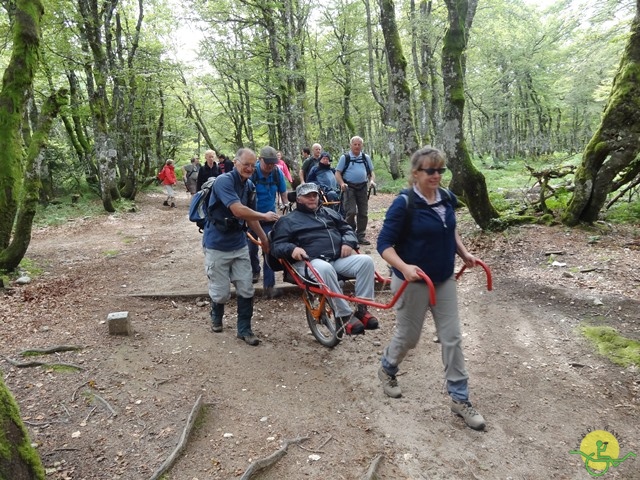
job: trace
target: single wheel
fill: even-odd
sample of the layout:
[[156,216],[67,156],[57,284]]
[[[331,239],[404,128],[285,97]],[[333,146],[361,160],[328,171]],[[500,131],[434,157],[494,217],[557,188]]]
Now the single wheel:
[[336,346],[341,341],[341,335],[337,334],[338,327],[334,313],[328,298],[324,295],[316,295],[306,291],[303,295],[305,301],[307,321],[313,335],[322,345],[331,348]]

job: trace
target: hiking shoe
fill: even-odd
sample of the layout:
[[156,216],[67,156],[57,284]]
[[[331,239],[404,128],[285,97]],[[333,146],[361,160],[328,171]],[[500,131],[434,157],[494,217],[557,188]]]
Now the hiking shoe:
[[365,238],[363,237],[358,239],[358,243],[361,245],[371,245],[371,242]]
[[172,202],[170,206],[172,207],[170,208],[176,208],[176,204]]
[[169,204],[167,200],[166,199],[163,203],[164,206],[169,206]]
[[379,329],[379,324],[378,319],[369,312],[370,311],[365,310],[364,312],[358,311],[353,315],[358,318],[364,326],[365,329],[370,330]]
[[212,323],[211,326],[211,331],[215,333],[219,333],[223,331],[223,326],[222,324],[218,324]]
[[486,424],[484,419],[481,414],[477,412],[470,402],[459,402],[452,399],[451,407],[451,411],[464,419],[465,423],[471,428],[476,430],[480,430],[484,429]]
[[238,334],[237,337],[238,338],[242,340],[249,345],[253,346],[257,346],[260,342],[260,341],[256,336],[252,334],[246,335],[242,335]]
[[402,393],[397,381],[396,376],[387,374],[387,373],[381,365],[378,371],[378,376],[382,383],[384,392],[386,395],[392,398],[397,398],[401,397]]
[[252,283],[254,284],[258,283],[258,282],[260,278],[260,272],[256,272],[258,273],[253,273],[252,279]]

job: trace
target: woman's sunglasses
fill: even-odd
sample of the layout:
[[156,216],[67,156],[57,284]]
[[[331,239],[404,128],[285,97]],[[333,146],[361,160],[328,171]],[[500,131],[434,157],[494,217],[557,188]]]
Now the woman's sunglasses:
[[416,170],[425,172],[426,174],[430,176],[435,174],[436,173],[440,173],[438,174],[443,175],[447,170],[448,169],[443,167],[441,168],[419,168]]

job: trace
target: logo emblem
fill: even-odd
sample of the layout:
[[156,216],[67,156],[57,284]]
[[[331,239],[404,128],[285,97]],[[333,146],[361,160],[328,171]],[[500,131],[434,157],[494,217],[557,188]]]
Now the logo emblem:
[[620,451],[620,445],[615,435],[606,430],[590,430],[584,437],[581,442],[578,450],[571,450],[569,454],[579,454],[584,462],[585,468],[590,475],[594,477],[598,477],[602,476],[608,472],[609,468],[618,466],[627,459],[636,457],[635,453],[629,452],[623,457],[619,459]]

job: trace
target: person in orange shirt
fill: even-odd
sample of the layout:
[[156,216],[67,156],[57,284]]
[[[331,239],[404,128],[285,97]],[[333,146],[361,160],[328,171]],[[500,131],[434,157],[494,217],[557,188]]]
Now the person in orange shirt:
[[166,199],[163,203],[164,206],[169,206],[176,209],[175,198],[175,194],[174,187],[177,182],[175,171],[174,163],[172,159],[167,159],[164,166],[158,176],[161,181],[167,195]]

